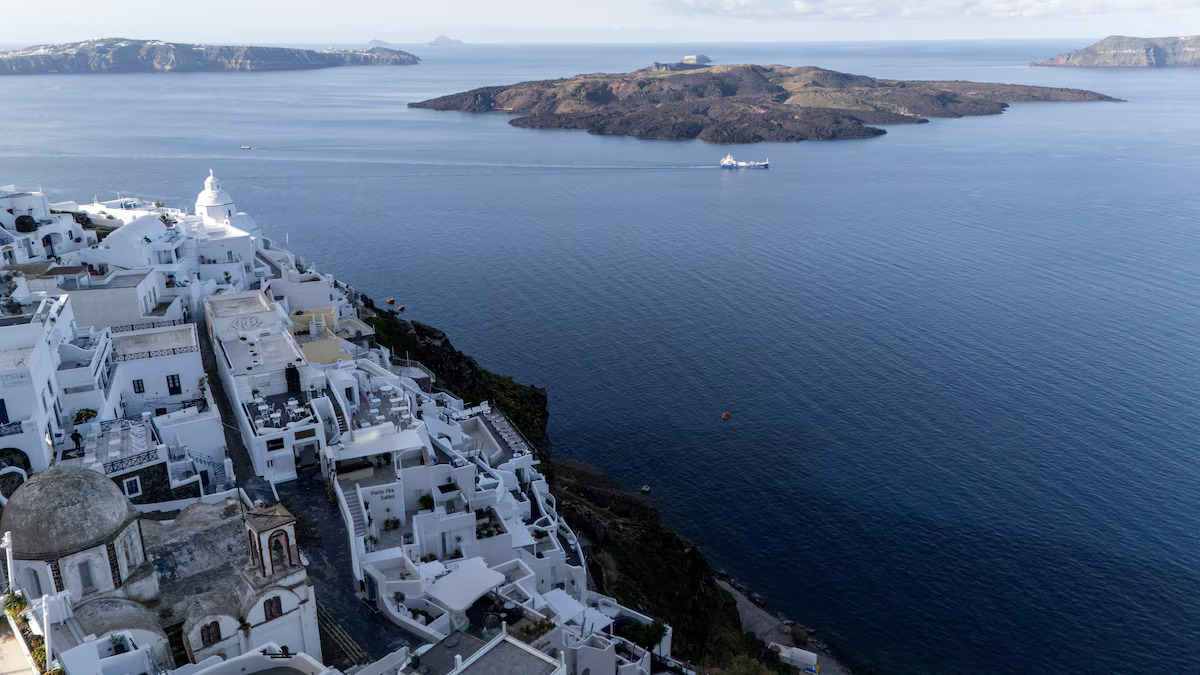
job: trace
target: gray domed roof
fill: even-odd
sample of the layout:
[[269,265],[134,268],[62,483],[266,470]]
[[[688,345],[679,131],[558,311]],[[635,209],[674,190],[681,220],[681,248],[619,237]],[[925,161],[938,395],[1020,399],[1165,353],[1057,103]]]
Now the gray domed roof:
[[49,561],[110,541],[138,516],[138,512],[113,481],[101,474],[86,468],[55,466],[32,477],[19,487],[5,506],[0,521],[0,532],[11,532],[15,558]]

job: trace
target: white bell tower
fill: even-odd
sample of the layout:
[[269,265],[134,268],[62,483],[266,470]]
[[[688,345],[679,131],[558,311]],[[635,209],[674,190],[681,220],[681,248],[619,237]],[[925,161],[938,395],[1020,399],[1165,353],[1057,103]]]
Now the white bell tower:
[[238,212],[232,199],[221,187],[220,182],[210,169],[210,174],[205,183],[205,189],[198,195],[195,207],[195,214],[212,218],[220,222],[230,219]]

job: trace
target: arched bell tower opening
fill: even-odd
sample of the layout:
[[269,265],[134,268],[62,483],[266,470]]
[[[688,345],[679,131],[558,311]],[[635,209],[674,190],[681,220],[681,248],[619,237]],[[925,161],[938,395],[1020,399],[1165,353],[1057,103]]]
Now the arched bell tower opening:
[[257,506],[244,514],[248,542],[251,548],[249,552],[251,561],[255,563],[263,577],[270,577],[278,573],[293,569],[301,564],[295,536],[295,518],[280,503],[269,507]]

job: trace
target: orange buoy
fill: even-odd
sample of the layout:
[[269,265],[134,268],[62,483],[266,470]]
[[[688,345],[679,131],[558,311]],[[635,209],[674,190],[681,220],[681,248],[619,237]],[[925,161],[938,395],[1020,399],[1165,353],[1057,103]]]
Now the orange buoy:
[[730,412],[723,412],[721,416],[721,418],[726,420],[731,418],[732,416]]

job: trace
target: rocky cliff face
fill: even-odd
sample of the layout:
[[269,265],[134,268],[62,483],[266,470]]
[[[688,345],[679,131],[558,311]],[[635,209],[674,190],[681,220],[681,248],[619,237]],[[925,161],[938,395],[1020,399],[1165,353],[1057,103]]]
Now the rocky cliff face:
[[324,68],[351,65],[412,65],[418,63],[418,58],[406,52],[378,47],[353,51],[334,50],[322,51],[289,48],[199,45],[111,38],[58,45],[43,45],[10,52],[0,52],[0,74],[86,73],[175,71],[180,72],[285,70]]
[[473,358],[455,349],[442,331],[420,323],[401,320],[394,312],[382,311],[369,321],[376,330],[376,341],[398,353],[420,361],[438,375],[438,384],[472,403],[488,400],[501,409],[533,445],[557,498],[561,514],[589,543],[587,554],[590,580],[597,591],[614,597],[633,608],[669,623],[674,629],[675,655],[707,664],[723,665],[736,658],[761,660],[764,668],[780,668],[779,662],[761,641],[741,631],[735,600],[718,585],[714,572],[697,546],[665,528],[651,502],[628,491],[598,469],[578,462],[551,461],[546,390],[521,384],[482,368]]
[[1144,38],[1121,36],[1109,36],[1091,46],[1041,62],[1036,62],[1031,65],[1074,67],[1147,67],[1200,66],[1200,36],[1186,37]]
[[739,65],[656,64],[650,68],[625,74],[581,75],[567,79],[482,88],[411,104],[415,107],[473,112],[501,111],[520,115],[509,122],[518,127],[586,129],[590,132],[662,139],[698,138],[712,143],[740,143],[865,138],[885,133],[871,124],[922,123],[926,117],[957,117],[1001,113],[1011,101],[1116,101],[1112,97],[1081,90],[986,83],[882,80],[810,67]]

